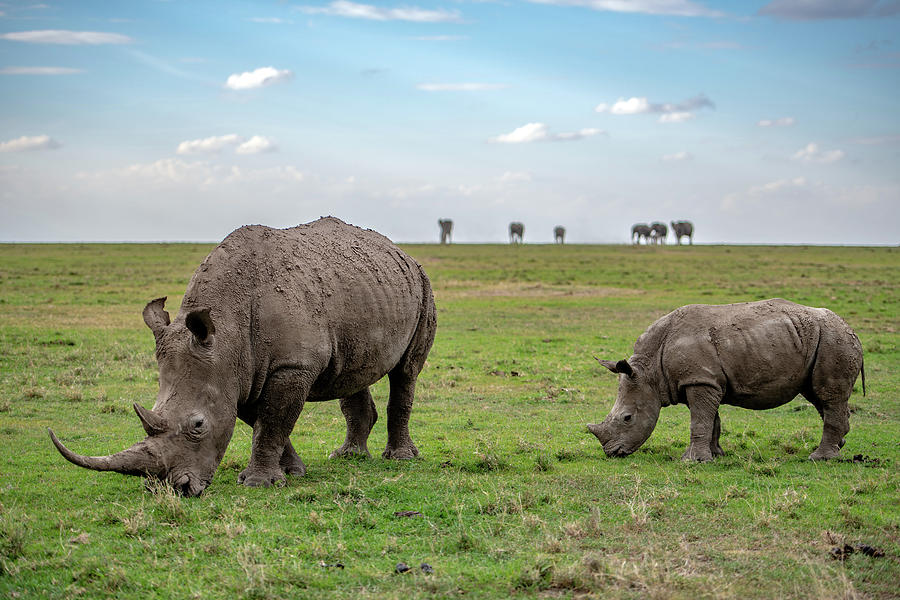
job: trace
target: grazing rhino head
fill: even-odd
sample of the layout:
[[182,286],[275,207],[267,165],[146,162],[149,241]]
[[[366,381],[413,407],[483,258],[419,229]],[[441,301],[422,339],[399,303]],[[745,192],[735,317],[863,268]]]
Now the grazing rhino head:
[[236,421],[236,399],[229,398],[235,388],[232,383],[235,371],[232,360],[235,354],[216,338],[216,330],[208,308],[186,311],[183,321],[170,322],[168,313],[164,309],[165,297],[149,302],[143,312],[144,321],[154,333],[159,371],[159,393],[153,411],[134,403],[134,408],[147,435],[145,439],[122,451],[108,456],[85,456],[69,451],[50,430],[50,436],[57,449],[70,462],[89,469],[152,477],[169,482],[176,490],[186,496],[197,496],[208,486],[230,440]]
[[601,424],[588,424],[588,430],[598,438],[607,456],[626,456],[637,450],[650,436],[656,425],[662,404],[659,394],[655,387],[654,380],[646,370],[623,360],[616,362],[597,359],[608,370],[619,375],[617,398],[611,411]]

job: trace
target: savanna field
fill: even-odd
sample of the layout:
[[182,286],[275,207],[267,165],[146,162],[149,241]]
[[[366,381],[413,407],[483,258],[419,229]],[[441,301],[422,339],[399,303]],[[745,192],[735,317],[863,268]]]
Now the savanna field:
[[[413,461],[382,461],[385,439],[386,379],[372,389],[380,415],[368,443],[375,459],[329,460],[326,456],[344,440],[345,424],[337,402],[306,404],[292,435],[293,444],[308,466],[308,474],[275,488],[245,488],[235,481],[250,457],[251,428],[240,423],[211,485],[200,498],[183,498],[137,477],[87,471],[64,461],[47,438],[48,426],[75,452],[94,455],[114,453],[145,437],[131,403],[152,407],[158,389],[153,337],[140,316],[146,301],[167,294],[173,316],[191,275],[213,245],[0,245],[0,598],[898,598],[900,592],[900,248],[735,246],[405,245],[432,279],[438,311],[438,335],[420,380],[409,429],[422,457]],[[651,439],[631,457],[610,460],[584,425],[601,421],[613,404],[617,380],[592,358],[627,358],[636,338],[654,320],[683,304],[749,301],[772,297],[833,309],[856,330],[864,349],[867,396],[858,380],[851,399],[851,427],[840,461],[809,462],[823,430],[818,413],[803,397],[770,412],[721,407],[723,458],[704,465],[679,460],[688,442],[689,418],[686,406],[664,408]],[[401,561],[411,570],[395,573]]]

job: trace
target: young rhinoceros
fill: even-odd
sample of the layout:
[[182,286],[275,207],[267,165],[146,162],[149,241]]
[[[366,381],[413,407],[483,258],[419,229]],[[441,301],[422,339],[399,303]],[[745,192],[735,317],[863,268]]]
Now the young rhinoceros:
[[849,428],[848,399],[860,371],[865,393],[862,347],[855,333],[842,319],[830,310],[799,305],[780,298],[755,302],[724,305],[690,305],[679,308],[656,321],[637,340],[632,358],[616,362],[600,360],[602,365],[619,376],[618,394],[611,412],[602,423],[588,425],[608,456],[627,456],[639,448],[653,432],[661,407],[680,403],[688,405],[690,413],[690,443],[682,459],[705,461],[724,454],[719,444],[720,429],[719,404],[726,404],[756,410],[779,407],[801,394],[816,407],[825,424],[821,442],[809,458],[815,460],[837,457]]
[[148,438],[110,457],[85,457],[67,450],[50,431],[52,441],[67,460],[86,468],[167,479],[183,495],[197,496],[208,486],[230,440],[237,417],[253,427],[251,458],[238,481],[247,486],[269,485],[289,474],[304,475],[306,468],[288,438],[305,402],[338,399],[347,424],[346,442],[331,455],[368,454],[367,439],[378,415],[368,388],[387,373],[391,384],[387,407],[388,435],[383,458],[408,459],[419,455],[407,431],[415,385],[436,333],[436,313],[429,279],[419,264],[380,234],[329,217],[287,230],[253,225],[234,230],[203,262],[190,280],[178,315],[171,323],[162,298],[150,302],[143,311],[144,320],[155,336],[160,388],[153,411],[134,405]]

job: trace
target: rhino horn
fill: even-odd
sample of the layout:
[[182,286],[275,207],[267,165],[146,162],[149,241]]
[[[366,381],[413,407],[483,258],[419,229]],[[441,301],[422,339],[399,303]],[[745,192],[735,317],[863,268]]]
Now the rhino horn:
[[144,321],[154,334],[155,339],[159,339],[165,329],[170,323],[169,313],[163,309],[167,298],[162,297],[150,301],[144,308],[142,313]]
[[135,444],[129,448],[118,453],[106,456],[84,456],[73,452],[65,447],[58,439],[51,429],[47,429],[52,441],[63,457],[74,464],[86,468],[99,471],[113,471],[128,475],[157,475],[164,471],[164,466],[162,462],[152,450],[146,440]]
[[151,410],[146,409],[138,404],[134,402],[133,407],[139,418],[144,429],[148,436],[158,435],[169,429],[168,421],[163,417]]

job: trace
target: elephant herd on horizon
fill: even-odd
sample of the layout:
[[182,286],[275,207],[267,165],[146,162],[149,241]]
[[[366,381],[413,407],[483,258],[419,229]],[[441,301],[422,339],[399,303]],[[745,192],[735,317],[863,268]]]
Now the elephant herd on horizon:
[[[645,244],[665,244],[668,233],[668,228],[665,223],[659,222],[654,222],[649,225],[645,223],[640,223],[633,225],[631,233],[632,243],[638,245],[643,238]],[[687,237],[690,245],[692,245],[693,230],[693,224],[689,221],[671,221],[672,230],[676,238],[676,241],[680,246],[682,237]]]
[[[654,222],[649,225],[642,223],[636,224],[632,227],[631,238],[633,244],[639,244],[642,238],[645,244],[665,244],[668,233],[668,228],[664,222]],[[693,230],[693,224],[689,221],[684,220],[670,222],[677,242],[680,246],[682,237],[687,237],[689,242],[692,246]],[[440,230],[440,244],[451,244],[453,224],[452,219],[438,219]],[[524,225],[520,222],[511,222],[509,226],[509,238],[511,244],[519,244],[524,242]],[[554,229],[554,242],[558,244],[564,244],[566,229],[557,225]]]

